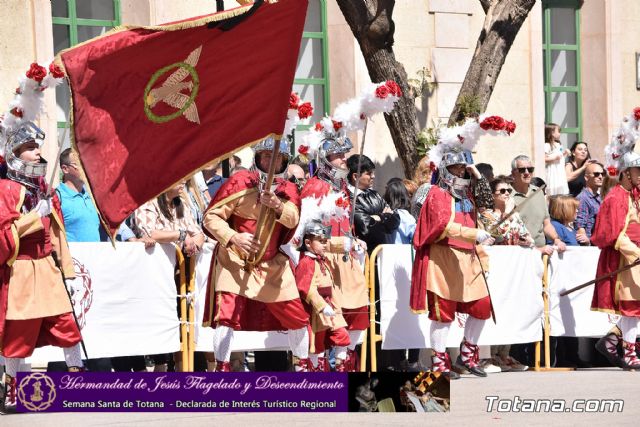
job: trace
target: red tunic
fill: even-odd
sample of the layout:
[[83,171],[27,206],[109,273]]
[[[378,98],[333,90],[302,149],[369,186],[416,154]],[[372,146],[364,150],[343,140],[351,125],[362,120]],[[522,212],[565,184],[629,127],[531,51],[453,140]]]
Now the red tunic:
[[[488,295],[478,257],[486,264],[486,254],[481,247],[475,247],[476,232],[475,227],[476,218],[474,209],[468,212],[454,211],[454,199],[448,192],[439,187],[434,187],[429,191],[417,224],[413,242],[416,252],[412,272],[410,299],[410,308],[417,313],[425,312],[429,308],[430,318],[441,321],[448,321],[455,311],[469,313],[478,318],[486,318],[490,316]],[[428,301],[433,307],[428,307]]]
[[[623,256],[615,247],[617,241],[623,231],[634,243],[640,242],[640,230],[637,223],[628,224],[629,205],[631,194],[620,185],[616,185],[608,194],[600,207],[591,241],[601,249],[596,272],[596,278],[620,268],[625,261]],[[622,273],[599,281],[595,284],[591,307],[592,310],[621,314],[629,316],[640,317],[640,301],[619,300],[617,290],[617,283],[621,278]]]
[[[22,213],[22,207],[24,203],[25,189],[23,185],[11,180],[0,180],[0,351],[4,348],[21,349],[27,356],[33,349],[19,343],[4,342],[5,332],[9,337],[8,327],[9,322],[19,322],[39,318],[49,318],[53,320],[71,312],[71,306],[59,271],[55,268],[55,273],[49,268],[44,270],[36,268],[53,261],[46,261],[54,249],[52,238],[56,241],[58,255],[67,276],[73,278],[74,274],[64,236],[64,228],[59,200],[56,195],[52,200],[53,212],[49,217],[39,219]],[[27,295],[31,303],[24,305],[19,299],[17,305],[9,306],[11,277],[21,277],[27,271],[31,272],[25,276],[33,282],[25,286],[37,286],[37,295],[46,295],[46,301],[34,300],[32,294]],[[68,346],[80,340],[80,333],[74,323],[70,330],[65,331],[70,338],[63,342],[52,338],[47,344]],[[25,342],[42,344],[37,336],[44,332],[39,328],[29,329],[34,336],[15,338]],[[26,265],[32,266],[38,275],[33,275],[30,269],[17,269],[17,264],[30,260]],[[17,318],[6,314],[12,310],[18,310]],[[51,274],[42,274],[48,270]],[[30,224],[27,229],[25,224]],[[20,297],[25,296],[20,292]]]

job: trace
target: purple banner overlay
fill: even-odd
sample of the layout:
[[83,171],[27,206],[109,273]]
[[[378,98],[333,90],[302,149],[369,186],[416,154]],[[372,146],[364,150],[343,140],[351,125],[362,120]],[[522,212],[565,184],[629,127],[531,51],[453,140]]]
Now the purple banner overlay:
[[346,412],[348,408],[348,376],[343,373],[297,373],[289,372],[267,373],[116,373],[95,372],[75,373],[52,372],[19,373],[17,377],[18,412],[182,412]]

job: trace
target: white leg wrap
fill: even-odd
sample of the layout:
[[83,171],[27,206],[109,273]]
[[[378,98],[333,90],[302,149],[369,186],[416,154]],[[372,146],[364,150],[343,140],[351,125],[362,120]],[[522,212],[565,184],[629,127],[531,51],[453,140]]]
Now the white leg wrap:
[[451,326],[451,322],[446,322],[432,321],[431,323],[430,330],[431,346],[434,351],[440,353],[446,352],[446,346],[449,330]]
[[81,348],[81,344],[77,343],[76,345],[67,348],[63,348],[64,355],[66,364],[68,368],[72,367],[81,368],[83,367]]
[[365,332],[364,330],[352,330],[348,331],[350,339],[350,343],[348,347],[350,350],[354,350],[356,346],[363,338],[363,336]]
[[324,356],[324,354],[322,353],[312,353],[308,355],[312,363],[314,368],[317,367],[318,367],[318,359],[320,355]]
[[5,358],[5,373],[14,378],[15,378],[21,363],[23,359],[21,358]]
[[224,362],[229,362],[231,354],[231,345],[233,340],[234,330],[229,327],[220,325],[215,328],[213,343],[214,353],[217,360]]
[[336,359],[339,359],[343,361],[347,358],[347,347],[336,347],[335,350],[335,355]]
[[622,333],[623,339],[628,342],[633,343],[636,341],[639,319],[637,317],[621,316],[620,321],[617,323]]
[[485,324],[485,320],[481,320],[469,315],[466,321],[464,332],[464,336],[469,343],[473,344],[477,344],[482,330]]
[[288,331],[288,339],[291,350],[294,356],[298,357],[300,359],[305,359],[309,357],[309,337],[307,327],[302,328]]

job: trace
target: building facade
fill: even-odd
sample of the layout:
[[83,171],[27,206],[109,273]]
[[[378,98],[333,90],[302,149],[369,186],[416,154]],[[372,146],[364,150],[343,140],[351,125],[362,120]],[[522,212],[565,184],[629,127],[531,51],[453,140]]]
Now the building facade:
[[[546,0],[537,2],[521,29],[506,59],[487,110],[517,123],[517,132],[509,138],[485,138],[478,144],[475,161],[492,163],[497,173],[509,173],[511,159],[520,153],[531,154],[539,171],[544,170],[544,122],[556,122],[562,127],[562,142],[569,147],[576,140],[588,141],[593,158],[602,158],[604,146],[624,115],[640,104],[639,38],[640,32],[640,2],[633,0]],[[99,35],[118,25],[154,25],[214,12],[217,1],[211,0],[0,0],[3,12],[0,21],[0,103],[3,111],[12,96],[18,77],[34,60],[45,64],[60,50]],[[423,128],[448,119],[476,45],[484,20],[484,13],[478,0],[409,0],[396,3],[394,10],[396,59],[403,64],[410,78],[416,78],[419,70],[428,69],[435,87],[416,100],[419,124]],[[293,88],[316,107],[315,119],[334,110],[336,105],[358,94],[369,78],[360,49],[335,0],[309,0],[309,9]],[[389,177],[402,176],[403,172],[384,119],[379,116],[368,128],[364,152],[378,164],[376,186],[381,191]],[[41,115],[40,126],[49,134],[68,140],[65,129],[68,118],[69,89],[62,85],[55,94],[47,94],[45,114]],[[57,152],[57,144],[49,137],[44,156],[53,160]],[[227,9],[238,5],[237,1],[225,0],[223,5]],[[250,152],[239,153],[246,165],[250,160]]]

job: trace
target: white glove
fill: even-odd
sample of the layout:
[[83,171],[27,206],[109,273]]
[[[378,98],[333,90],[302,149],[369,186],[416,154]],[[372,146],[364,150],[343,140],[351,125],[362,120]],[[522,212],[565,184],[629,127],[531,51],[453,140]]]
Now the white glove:
[[332,307],[330,305],[326,305],[322,311],[322,313],[326,316],[330,317],[334,317],[336,314]]
[[41,218],[47,216],[51,214],[51,203],[50,199],[43,199],[38,202],[38,203],[33,210],[37,212]]
[[483,230],[478,230],[476,241],[481,244],[488,239],[491,238],[491,235],[487,232]]

